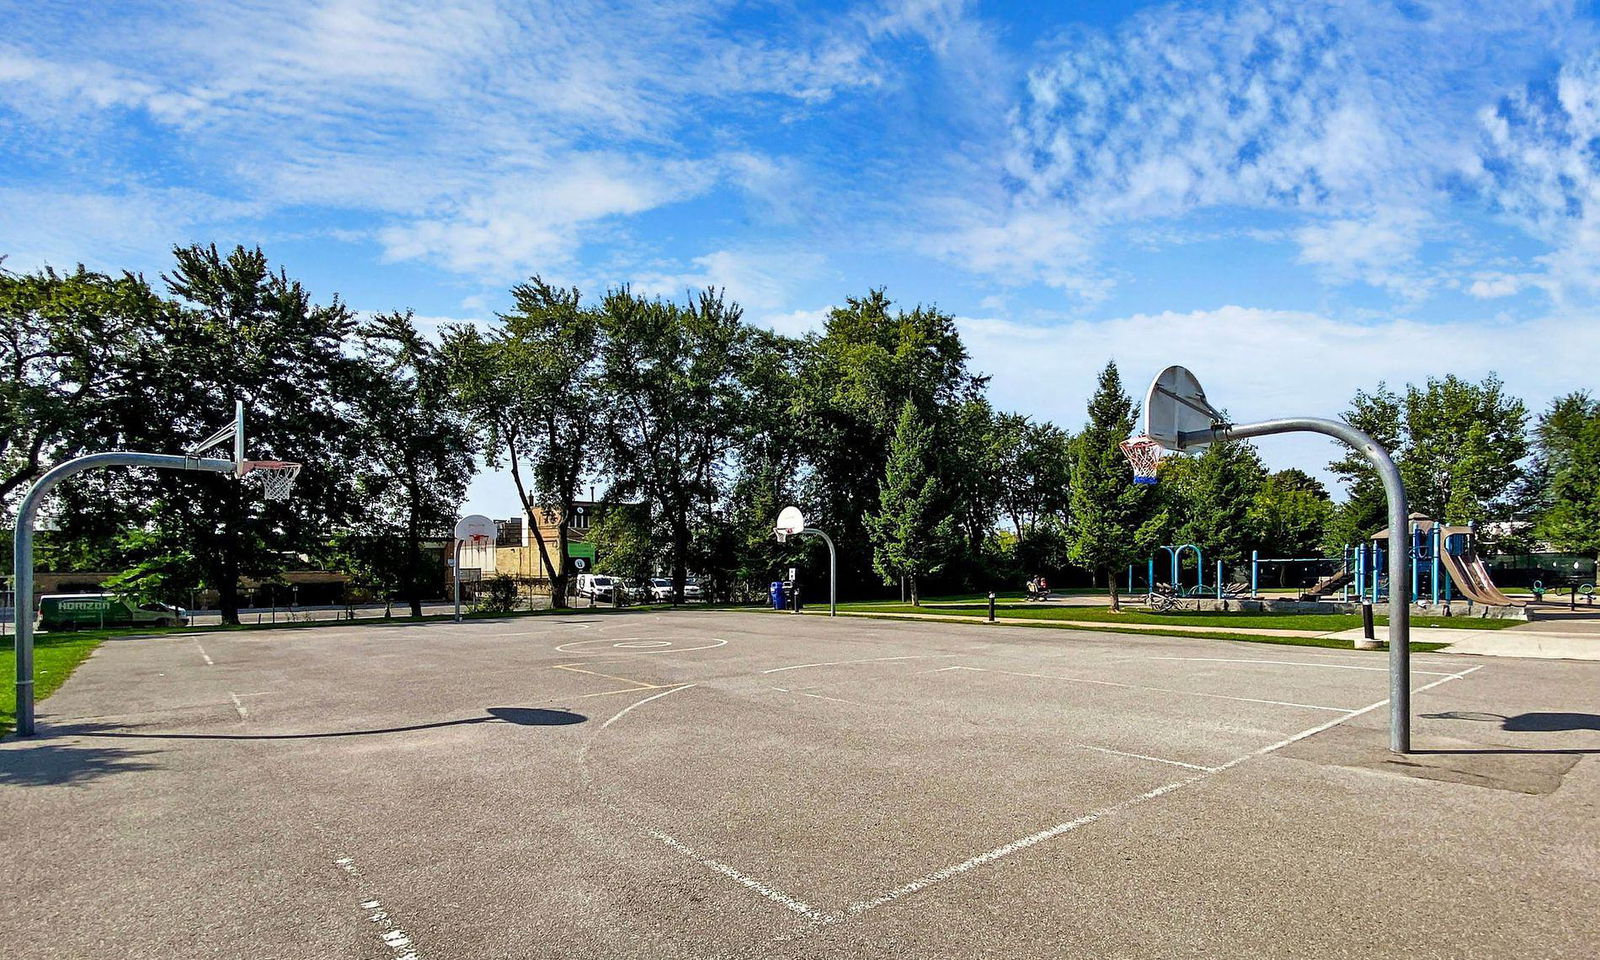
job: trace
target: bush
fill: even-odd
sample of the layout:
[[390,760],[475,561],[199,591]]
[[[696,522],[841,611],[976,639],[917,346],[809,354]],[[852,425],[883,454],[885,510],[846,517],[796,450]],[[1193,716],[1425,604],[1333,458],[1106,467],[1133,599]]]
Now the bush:
[[519,578],[506,574],[499,574],[486,579],[481,582],[475,606],[479,612],[496,613],[505,613],[513,611],[518,603],[521,584]]

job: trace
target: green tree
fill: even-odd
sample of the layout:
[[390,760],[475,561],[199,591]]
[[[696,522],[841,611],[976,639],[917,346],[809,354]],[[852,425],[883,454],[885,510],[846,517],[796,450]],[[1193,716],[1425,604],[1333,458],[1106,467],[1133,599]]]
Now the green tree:
[[116,447],[120,439],[119,418],[138,394],[139,360],[162,315],[173,309],[142,278],[131,274],[113,277],[80,268],[64,275],[48,269],[22,276],[0,269],[0,433],[0,504],[7,504],[50,466],[84,453]]
[[1129,562],[1148,555],[1167,520],[1164,514],[1153,515],[1147,486],[1132,484],[1132,471],[1118,446],[1132,431],[1135,419],[1134,405],[1124,389],[1114,361],[1099,374],[1097,389],[1088,404],[1088,423],[1073,440],[1069,487],[1071,525],[1068,534],[1068,551],[1073,561],[1105,577],[1112,611],[1120,611],[1117,575]]
[[1230,567],[1236,567],[1247,557],[1254,538],[1249,514],[1252,503],[1263,482],[1266,472],[1253,445],[1247,442],[1224,441],[1210,444],[1197,456],[1183,461],[1180,469],[1165,469],[1159,489],[1171,507],[1171,517],[1176,521],[1173,535],[1177,542],[1197,544],[1208,561],[1220,561]]
[[912,604],[920,605],[919,582],[943,566],[943,555],[956,531],[955,518],[950,515],[936,475],[932,429],[920,422],[915,401],[908,399],[903,405],[889,449],[889,456],[878,497],[879,509],[866,518],[874,548],[874,568],[887,586],[904,577]]
[[471,432],[454,404],[447,365],[441,350],[418,332],[411,312],[382,314],[360,325],[357,331],[360,380],[350,399],[360,443],[354,481],[363,508],[356,522],[360,534],[397,541],[401,549],[364,551],[363,573],[397,591],[415,618],[422,615],[422,600],[436,592],[440,582],[438,565],[423,552],[424,539],[450,527],[475,471]]
[[718,292],[707,289],[684,305],[640,297],[625,288],[610,292],[601,306],[602,352],[601,377],[607,463],[613,475],[612,495],[619,499],[641,494],[658,514],[667,542],[674,601],[681,603],[690,560],[690,539],[698,517],[719,499],[749,409],[748,376],[754,337],[741,321],[742,311]]
[[[555,288],[536,276],[512,289],[514,309],[500,316],[501,328],[487,336],[471,326],[448,327],[444,345],[458,402],[477,426],[483,455],[492,467],[507,463],[542,564],[551,583],[552,606],[565,606],[569,523],[586,474],[597,451],[597,426],[603,406],[597,379],[601,326],[597,311],[582,306],[580,290]],[[542,515],[560,518],[554,543],[548,541],[537,519]],[[522,473],[525,464],[531,468],[531,480]]]
[[1561,549],[1600,555],[1600,405],[1585,394],[1575,394],[1557,399],[1540,419],[1537,429],[1540,469],[1548,478],[1545,506],[1536,526],[1537,533]]
[[136,390],[117,410],[117,428],[126,447],[174,454],[204,438],[231,417],[235,398],[246,402],[249,458],[290,460],[305,463],[291,502],[263,502],[259,488],[221,475],[170,471],[108,471],[64,493],[67,501],[85,509],[61,509],[65,529],[80,529],[85,517],[118,517],[121,547],[137,547],[137,556],[189,555],[205,583],[218,591],[224,621],[238,622],[240,577],[268,580],[282,570],[286,558],[315,549],[328,527],[350,526],[361,506],[343,466],[356,460],[356,439],[349,422],[350,390],[358,381],[355,360],[344,351],[355,332],[356,320],[336,297],[329,305],[316,305],[302,285],[273,270],[261,250],[237,247],[224,257],[214,245],[176,248],[174,270],[164,278],[178,305],[159,312],[137,365]]
[[981,400],[986,378],[973,374],[953,316],[929,305],[899,310],[881,288],[829,311],[822,333],[808,337],[796,361],[798,373],[792,414],[804,459],[799,492],[819,525],[826,527],[838,542],[841,585],[865,581],[873,567],[872,541],[864,518],[876,511],[891,440],[905,401],[914,401],[920,418],[939,437],[940,474],[966,499],[957,518],[967,541],[989,534],[995,506],[983,469],[988,459],[981,450],[987,425],[975,401]]
[[[1272,473],[1260,485],[1249,503],[1248,520],[1254,547],[1267,556],[1288,557],[1307,557],[1318,551],[1323,542],[1326,526],[1333,513],[1333,507],[1322,484],[1303,472],[1292,468]],[[1287,586],[1290,566],[1282,563],[1279,567],[1279,586]]]

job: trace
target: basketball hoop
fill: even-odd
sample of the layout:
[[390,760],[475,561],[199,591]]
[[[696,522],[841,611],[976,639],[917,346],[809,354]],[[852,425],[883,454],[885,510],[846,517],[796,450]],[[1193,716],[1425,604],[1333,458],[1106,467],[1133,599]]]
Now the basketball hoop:
[[1164,449],[1161,443],[1148,436],[1137,436],[1121,442],[1119,447],[1133,469],[1133,483],[1143,485],[1153,485],[1157,483]]
[[280,461],[242,461],[240,468],[240,479],[250,478],[260,483],[265,500],[285,501],[290,498],[294,484],[302,467],[299,463]]
[[774,532],[778,543],[785,543],[788,537],[802,533],[806,526],[805,520],[801,511],[795,506],[787,506],[780,513],[774,527]]

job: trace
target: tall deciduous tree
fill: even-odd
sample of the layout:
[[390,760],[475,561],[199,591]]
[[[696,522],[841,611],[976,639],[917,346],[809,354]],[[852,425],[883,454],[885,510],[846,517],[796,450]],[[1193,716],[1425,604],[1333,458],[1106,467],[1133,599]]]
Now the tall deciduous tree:
[[1238,441],[1222,441],[1208,445],[1199,456],[1181,462],[1182,470],[1165,470],[1160,488],[1168,497],[1176,523],[1175,535],[1177,542],[1197,544],[1208,560],[1219,560],[1229,566],[1236,566],[1248,555],[1252,538],[1249,510],[1265,476],[1265,470],[1253,445]]
[[[536,276],[512,289],[514,308],[500,316],[502,328],[486,336],[471,327],[457,326],[447,330],[445,347],[458,400],[478,427],[484,455],[491,465],[507,463],[528,523],[531,537],[551,585],[552,606],[565,605],[569,528],[583,480],[593,469],[604,404],[597,383],[601,325],[596,311],[582,305],[580,290],[555,288]],[[541,516],[560,517],[553,543],[546,537],[539,521]]]
[[[354,360],[343,350],[354,334],[356,320],[340,301],[318,306],[302,285],[271,268],[261,250],[238,247],[223,256],[214,245],[176,248],[174,269],[165,279],[178,307],[160,313],[138,366],[137,392],[119,410],[119,429],[127,448],[179,453],[231,419],[235,399],[246,402],[248,458],[304,462],[291,502],[262,501],[260,488],[220,475],[169,471],[109,471],[67,495],[104,494],[93,504],[100,513],[123,511],[133,523],[124,539],[137,537],[138,553],[190,556],[204,583],[217,590],[224,621],[238,622],[241,577],[268,578],[283,569],[285,555],[312,552],[330,527],[347,526],[359,508],[345,470],[356,454],[347,401],[357,380]],[[63,511],[65,526],[76,522],[72,511]]]
[[932,429],[921,422],[915,402],[909,399],[902,405],[879,493],[877,510],[866,518],[874,549],[874,568],[887,585],[904,578],[913,605],[920,605],[920,580],[942,567],[944,554],[956,532],[956,520],[949,512],[948,502],[940,488]]
[[603,411],[614,498],[642,495],[659,513],[668,541],[674,601],[681,603],[690,555],[690,539],[696,516],[717,500],[749,406],[748,381],[743,372],[750,366],[751,331],[741,323],[741,310],[716,291],[706,290],[684,305],[643,298],[624,288],[608,294],[601,307]]
[[1586,394],[1575,394],[1557,399],[1540,419],[1537,431],[1541,472],[1549,479],[1543,511],[1536,528],[1538,534],[1562,549],[1600,555],[1600,405]]
[[360,380],[350,395],[360,444],[353,478],[364,509],[355,525],[358,535],[393,543],[396,548],[366,552],[368,575],[394,586],[414,616],[422,616],[422,602],[441,581],[441,567],[428,561],[423,549],[424,538],[448,527],[456,514],[475,469],[471,433],[454,403],[447,366],[440,349],[420,334],[408,312],[381,314],[358,327],[361,366],[356,369]]
[[1118,446],[1133,430],[1135,406],[1124,390],[1115,362],[1108,364],[1099,376],[1097,389],[1089,402],[1087,423],[1071,444],[1069,554],[1076,563],[1105,576],[1112,611],[1120,610],[1117,574],[1129,563],[1149,553],[1164,517],[1153,517],[1146,486],[1132,484],[1132,471]]
[[5,504],[52,465],[81,454],[119,445],[120,419],[137,390],[139,360],[160,320],[172,308],[142,278],[130,274],[114,277],[79,269],[63,275],[49,269],[21,276],[0,269],[0,504]]

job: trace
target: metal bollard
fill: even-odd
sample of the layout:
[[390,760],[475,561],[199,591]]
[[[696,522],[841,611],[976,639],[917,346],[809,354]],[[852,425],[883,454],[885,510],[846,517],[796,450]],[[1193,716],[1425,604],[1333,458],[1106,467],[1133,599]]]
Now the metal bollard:
[[1374,613],[1372,603],[1368,600],[1364,600],[1361,606],[1362,613],[1363,637],[1354,643],[1355,649],[1372,650],[1378,649],[1378,642],[1375,637]]
[[995,622],[996,618],[996,593],[992,590],[987,594],[988,606],[988,622]]

